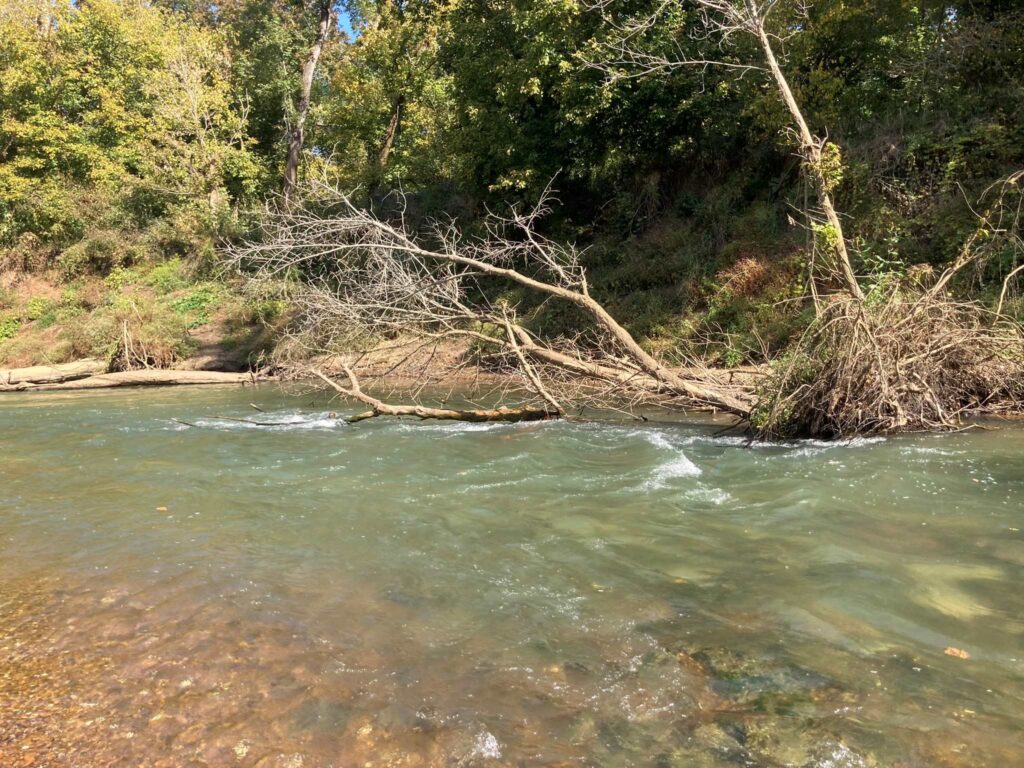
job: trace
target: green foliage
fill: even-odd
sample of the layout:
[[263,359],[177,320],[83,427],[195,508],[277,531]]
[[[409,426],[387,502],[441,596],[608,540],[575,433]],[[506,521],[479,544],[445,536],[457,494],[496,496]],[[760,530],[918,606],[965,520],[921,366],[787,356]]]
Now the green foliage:
[[[801,274],[788,260],[810,244],[797,212],[816,203],[793,158],[790,117],[775,88],[757,71],[738,78],[731,68],[678,68],[655,76],[610,78],[591,63],[603,61],[614,74],[635,75],[608,53],[611,25],[573,0],[463,0],[418,4],[355,0],[346,6],[356,33],[352,40],[332,31],[314,79],[303,171],[356,190],[379,211],[391,212],[393,189],[406,191],[409,221],[450,213],[473,234],[485,209],[532,202],[554,177],[562,204],[545,224],[549,236],[592,246],[586,257],[592,288],[647,344],[662,350],[700,351],[727,365],[781,349],[807,322]],[[51,26],[41,31],[33,3],[9,3],[0,19],[0,267],[57,271],[72,296],[44,309],[4,306],[35,327],[112,311],[105,297],[133,295],[159,325],[192,328],[229,303],[226,292],[205,281],[215,274],[217,242],[258,232],[252,210],[278,190],[285,142],[294,123],[296,91],[315,28],[315,7],[286,0],[238,0],[234,2],[92,0],[56,6]],[[1024,15],[1014,3],[821,0],[811,5],[778,2],[770,22],[787,43],[777,51],[813,132],[825,137],[820,168],[844,218],[858,273],[877,294],[949,264],[978,223],[970,206],[993,182],[1024,166]],[[757,64],[759,52],[742,34],[722,42],[696,33],[699,19],[688,5],[632,0],[607,9],[619,21],[661,8],[660,22],[633,42],[644,56],[669,54]],[[1020,259],[1015,249],[992,247],[970,287],[988,297]],[[530,317],[535,327],[568,331],[586,321],[571,309],[544,306]],[[738,289],[736,278],[753,264],[772,266],[762,284]],[[276,299],[243,315],[275,322],[285,312]],[[831,250],[837,233],[815,224],[810,234],[819,250]]]
[[117,232],[104,230],[92,233],[63,251],[58,258],[58,264],[65,280],[72,280],[88,275],[109,276],[115,271],[124,269],[137,261],[138,255],[135,249],[125,242],[123,236]]
[[166,294],[182,289],[189,283],[185,273],[185,266],[180,258],[174,258],[153,268],[145,278],[145,283],[161,293]]
[[139,227],[180,204],[205,211],[256,191],[253,182],[262,172],[250,156],[241,121],[233,103],[229,60],[219,33],[148,5],[106,0],[95,1],[58,10],[51,33],[41,36],[35,26],[35,15],[0,17],[0,147],[0,245],[12,243],[22,232],[32,232],[57,246],[71,245],[83,236],[102,208]]
[[52,300],[41,297],[32,297],[27,301],[25,309],[25,319],[36,324],[40,328],[45,328],[53,325],[57,318],[58,304]]
[[823,147],[818,165],[818,170],[825,182],[826,188],[830,192],[836,189],[842,181],[844,172],[841,152],[838,146],[832,142],[826,142]]
[[0,341],[6,340],[12,338],[18,331],[21,326],[21,318],[14,315],[0,315]]
[[195,288],[185,295],[171,302],[169,306],[171,310],[185,318],[189,329],[205,324],[210,320],[210,310],[216,306],[221,297],[219,288],[212,284],[203,284]]
[[138,279],[138,273],[133,269],[119,266],[111,270],[104,280],[105,285],[111,289],[117,291],[134,282]]

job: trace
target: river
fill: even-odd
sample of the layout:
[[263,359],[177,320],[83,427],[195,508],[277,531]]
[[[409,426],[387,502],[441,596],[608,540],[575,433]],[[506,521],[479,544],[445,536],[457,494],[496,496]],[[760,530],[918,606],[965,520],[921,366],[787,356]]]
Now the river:
[[374,420],[350,426],[331,418],[325,397],[268,389],[171,389],[3,396],[0,407],[0,766],[108,766],[577,766],[903,768],[1024,766],[1024,428],[848,441],[753,445],[706,422],[486,425]]

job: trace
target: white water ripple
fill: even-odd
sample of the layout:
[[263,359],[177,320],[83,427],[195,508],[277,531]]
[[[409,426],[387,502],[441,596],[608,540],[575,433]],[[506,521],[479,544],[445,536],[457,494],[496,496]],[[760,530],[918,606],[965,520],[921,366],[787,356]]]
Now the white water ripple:
[[644,435],[650,443],[658,448],[674,452],[674,457],[655,467],[651,477],[641,486],[644,491],[666,487],[670,480],[687,477],[696,477],[702,475],[702,470],[695,464],[680,450],[669,441],[663,434],[656,432],[648,432]]

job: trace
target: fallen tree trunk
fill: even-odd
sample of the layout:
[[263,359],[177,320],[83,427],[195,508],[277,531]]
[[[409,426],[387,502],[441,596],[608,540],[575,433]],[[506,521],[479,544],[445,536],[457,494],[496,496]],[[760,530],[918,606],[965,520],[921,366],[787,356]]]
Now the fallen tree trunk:
[[32,366],[20,368],[6,369],[0,369],[0,387],[8,387],[20,385],[31,385],[52,384],[76,380],[103,373],[107,370],[107,363],[101,360],[83,360],[64,364]]
[[98,374],[76,379],[38,382],[24,381],[13,384],[0,384],[0,392],[13,391],[91,390],[117,387],[234,384],[241,385],[255,383],[257,377],[252,373],[238,373],[157,369],[149,369]]
[[504,406],[491,409],[453,409],[428,407],[414,404],[408,405],[393,405],[373,397],[363,392],[356,376],[350,367],[343,362],[342,366],[349,380],[349,387],[342,386],[318,369],[312,369],[311,373],[319,378],[340,394],[359,401],[370,406],[370,410],[355,415],[345,420],[350,424],[381,416],[414,416],[424,420],[428,419],[479,422],[512,422],[533,421],[560,418],[562,414],[556,410],[534,406],[510,407]]

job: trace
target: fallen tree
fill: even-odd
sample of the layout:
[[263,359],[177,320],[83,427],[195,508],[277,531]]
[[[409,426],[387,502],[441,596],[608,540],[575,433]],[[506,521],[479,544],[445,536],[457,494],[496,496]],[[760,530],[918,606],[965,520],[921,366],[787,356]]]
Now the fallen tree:
[[[18,391],[88,390],[121,387],[231,384],[242,385],[255,383],[257,377],[252,373],[235,373],[211,371],[177,370],[169,369],[145,369],[104,373],[64,379],[44,378],[33,380],[24,378],[14,383],[0,383],[0,391]],[[0,371],[0,378],[6,372]]]
[[[431,414],[425,417],[500,420],[555,417],[586,408],[612,408],[633,412],[640,406],[652,404],[719,411],[746,420],[753,404],[750,390],[726,380],[693,361],[683,370],[648,353],[591,293],[578,249],[541,237],[535,224],[548,210],[549,194],[532,210],[487,218],[485,237],[466,238],[452,222],[433,223],[417,238],[402,217],[387,222],[355,206],[344,193],[322,183],[308,188],[305,204],[267,210],[260,239],[236,245],[229,253],[238,269],[262,284],[300,275],[289,291],[297,313],[292,341],[307,357],[349,351],[358,358],[373,353],[385,338],[427,355],[453,338],[473,341],[477,354],[472,363],[508,375],[499,400],[526,400],[515,409],[491,408]],[[529,316],[542,302],[561,302],[579,311],[583,324],[571,335],[544,336],[529,329]],[[423,405],[396,406],[367,398],[348,368],[348,387],[331,383],[344,394],[371,405],[372,415],[425,415]],[[424,372],[402,395],[415,398],[428,379],[443,380],[446,374],[435,369]],[[532,301],[513,301],[506,296],[511,288],[522,289]]]
[[80,379],[106,372],[108,366],[105,361],[87,359],[64,364],[30,366],[21,368],[0,369],[0,388],[14,388],[58,383]]
[[[962,256],[930,285],[878,281],[860,298],[841,291],[817,300],[819,313],[806,332],[755,389],[692,361],[683,369],[647,352],[590,292],[579,250],[541,237],[534,225],[546,210],[547,196],[536,209],[487,219],[485,236],[467,238],[450,222],[433,224],[417,237],[401,217],[387,222],[356,206],[338,190],[319,184],[303,204],[267,212],[261,238],[232,248],[235,266],[261,285],[287,280],[296,315],[292,331],[293,367],[310,371],[308,360],[345,353],[341,367],[348,384],[314,372],[340,394],[371,406],[354,421],[383,416],[499,421],[557,418],[591,408],[637,413],[644,406],[702,409],[730,414],[763,436],[844,436],[867,433],[956,427],[967,412],[1019,409],[1024,398],[1024,339],[1018,324],[984,307],[952,298],[948,288],[959,271],[980,257],[975,244],[992,241],[992,232],[967,241]],[[425,406],[421,396],[430,384],[443,384],[468,368],[501,375],[487,406],[463,410]],[[365,393],[353,369],[384,348],[404,359],[420,356],[421,365],[400,390],[401,405]],[[546,336],[530,327],[536,310],[554,300],[581,310],[573,334]],[[445,363],[439,349],[455,338],[473,343],[473,353]],[[993,230],[986,218],[979,229]]]

